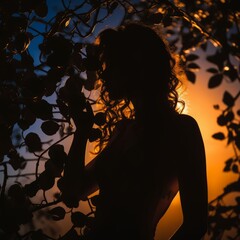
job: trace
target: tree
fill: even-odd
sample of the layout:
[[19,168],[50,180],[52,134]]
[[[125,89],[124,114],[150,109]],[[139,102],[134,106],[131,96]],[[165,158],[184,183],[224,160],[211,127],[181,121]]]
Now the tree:
[[[140,21],[146,24],[163,26],[170,43],[184,64],[188,80],[194,84],[197,80],[195,70],[201,68],[195,61],[200,57],[192,51],[199,48],[206,52],[210,45],[216,49],[206,60],[216,66],[205,70],[212,74],[207,85],[211,89],[217,88],[223,81],[236,82],[240,80],[237,66],[240,56],[239,44],[240,40],[239,18],[240,14],[240,7],[237,0],[207,0],[189,1],[183,0],[129,1],[88,0],[74,2],[65,0],[59,1],[59,11],[49,13],[50,2],[43,0],[2,0],[0,4],[0,67],[1,71],[0,82],[0,166],[3,173],[0,200],[0,236],[6,239],[28,239],[47,239],[46,233],[35,228],[33,224],[33,215],[38,212],[56,221],[64,219],[67,213],[71,215],[72,226],[61,239],[82,239],[94,218],[94,207],[97,203],[97,196],[87,200],[91,210],[88,215],[78,211],[67,212],[61,204],[61,194],[64,190],[61,184],[62,174],[68,160],[64,147],[64,140],[70,137],[74,131],[72,119],[76,109],[74,103],[78,103],[78,113],[83,115],[85,110],[94,105],[96,100],[91,97],[91,92],[98,89],[96,71],[99,65],[96,55],[96,49],[91,45],[98,28],[120,9],[123,13],[120,17],[121,22],[132,20]],[[227,135],[222,132],[214,133],[213,138],[224,141],[233,148],[233,155],[226,161],[224,171],[236,173],[236,180],[225,187],[223,193],[209,202],[209,234],[212,239],[222,239],[231,229],[234,233],[227,239],[238,239],[240,235],[239,213],[240,197],[239,155],[240,143],[240,111],[235,104],[240,95],[240,91],[234,96],[226,90],[222,99],[225,109],[220,109],[219,104],[213,106],[220,112],[216,122],[227,131]],[[101,135],[101,127],[104,123],[104,113],[100,112],[93,116],[92,120],[95,124],[88,141],[95,141]],[[38,48],[39,56],[35,57],[30,45],[39,42]],[[30,229],[23,236],[18,232],[22,223]],[[224,204],[224,199],[228,196],[233,196],[235,202],[231,205]],[[58,189],[50,202],[47,193],[56,189],[56,184]],[[13,169],[16,174],[9,174]],[[29,177],[28,182],[22,180]],[[32,169],[30,173],[25,170]],[[79,203],[73,203],[76,207]],[[75,230],[80,229],[80,233]]]

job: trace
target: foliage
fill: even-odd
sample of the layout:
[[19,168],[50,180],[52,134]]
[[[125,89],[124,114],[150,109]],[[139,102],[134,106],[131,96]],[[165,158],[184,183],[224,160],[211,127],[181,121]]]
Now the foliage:
[[[198,62],[199,56],[196,50],[200,49],[207,54],[210,46],[215,48],[214,54],[207,55],[206,60],[214,66],[207,69],[211,76],[208,82],[209,89],[215,89],[225,81],[232,83],[240,80],[236,63],[240,57],[239,45],[240,39],[239,20],[240,8],[237,0],[206,0],[190,1],[180,0],[122,1],[94,0],[59,2],[59,10],[53,13],[50,9],[50,1],[42,0],[2,0],[0,4],[0,67],[1,71],[0,82],[0,166],[3,173],[0,200],[0,239],[54,239],[42,230],[38,230],[33,223],[33,218],[37,213],[55,221],[63,220],[67,213],[71,215],[72,226],[66,234],[56,239],[83,239],[94,220],[94,208],[97,203],[97,196],[87,200],[91,209],[87,215],[73,208],[69,213],[61,204],[64,188],[61,184],[62,174],[68,160],[68,156],[64,149],[64,140],[70,137],[74,131],[72,120],[76,112],[81,115],[89,104],[94,104],[95,100],[91,98],[91,94],[96,88],[98,61],[94,57],[95,51],[91,45],[98,28],[120,10],[123,12],[121,21],[132,20],[142,21],[146,24],[164,25],[164,32],[186,68],[186,74],[189,82],[196,83],[196,71],[200,69]],[[212,239],[221,239],[230,230],[235,230],[233,235],[227,239],[238,239],[240,235],[239,215],[240,211],[240,168],[239,164],[240,136],[240,111],[235,104],[240,92],[234,95],[226,90],[222,98],[225,108],[221,110],[219,104],[213,107],[220,112],[216,122],[227,131],[213,134],[213,138],[224,141],[233,147],[233,155],[225,163],[223,171],[236,173],[236,180],[225,187],[222,194],[209,202],[209,234]],[[89,136],[89,141],[95,141],[101,133],[101,127],[104,123],[104,113],[97,113],[94,117],[95,127]],[[223,200],[234,193],[235,200],[232,205],[226,205]],[[37,58],[31,45],[37,43],[40,54]],[[29,231],[21,235],[19,230],[23,225],[28,227]],[[57,191],[50,199],[48,192]],[[31,167],[34,163],[35,172]],[[10,175],[13,171],[17,175]],[[32,169],[29,174],[28,169]]]

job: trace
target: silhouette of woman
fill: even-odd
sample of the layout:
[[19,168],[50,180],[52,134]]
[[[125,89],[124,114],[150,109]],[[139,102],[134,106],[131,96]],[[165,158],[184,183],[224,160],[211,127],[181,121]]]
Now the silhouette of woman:
[[[96,213],[95,223],[92,230],[89,234],[89,239],[98,240],[153,240],[157,224],[168,208],[179,190],[183,216],[183,222],[170,239],[175,240],[199,240],[204,236],[207,226],[207,187],[205,153],[202,137],[197,123],[191,116],[183,114],[178,107],[180,102],[177,89],[180,84],[176,71],[176,62],[164,39],[152,28],[135,23],[129,23],[114,29],[107,29],[101,32],[97,40],[100,51],[100,58],[103,67],[101,72],[102,86],[100,101],[105,107],[106,119],[107,123],[103,128],[103,135],[98,144],[99,154],[84,168],[85,184],[77,193],[80,199],[84,199],[98,189],[100,190]],[[83,140],[84,130],[77,126],[78,119],[74,118],[77,129],[68,155],[75,160],[76,165],[83,151],[79,147]],[[77,178],[77,173],[71,173],[72,177]],[[66,203],[69,196],[64,198]]]

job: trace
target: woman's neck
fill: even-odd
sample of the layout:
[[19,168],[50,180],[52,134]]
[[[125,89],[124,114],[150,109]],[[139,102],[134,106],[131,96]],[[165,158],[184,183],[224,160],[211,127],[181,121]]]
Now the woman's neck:
[[170,107],[165,104],[161,104],[160,100],[155,97],[150,97],[146,98],[142,97],[136,97],[131,100],[134,107],[135,113],[135,117],[136,121],[141,122],[150,122],[154,123],[156,121],[160,121],[158,120],[163,119],[168,116],[172,114],[174,111],[170,109]]

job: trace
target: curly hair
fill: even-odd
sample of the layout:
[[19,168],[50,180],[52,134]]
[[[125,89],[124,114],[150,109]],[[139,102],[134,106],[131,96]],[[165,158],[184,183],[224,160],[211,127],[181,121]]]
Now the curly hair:
[[[115,28],[104,29],[99,35],[96,41],[99,47],[101,59],[103,66],[114,63],[120,69],[126,72],[128,77],[122,79],[123,86],[121,98],[117,99],[111,99],[107,90],[103,75],[104,71],[100,72],[100,78],[102,82],[101,92],[98,101],[102,105],[106,115],[106,123],[102,128],[102,136],[99,140],[98,145],[98,152],[100,152],[111,137],[114,129],[117,123],[123,119],[135,119],[135,112],[131,102],[131,98],[137,91],[142,93],[141,98],[148,99],[148,104],[151,101],[159,101],[165,114],[170,112],[181,113],[184,107],[184,102],[179,98],[178,89],[182,83],[178,74],[179,66],[173,53],[165,40],[160,33],[151,27],[138,23],[128,23]],[[179,109],[179,102],[182,107]]]

